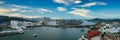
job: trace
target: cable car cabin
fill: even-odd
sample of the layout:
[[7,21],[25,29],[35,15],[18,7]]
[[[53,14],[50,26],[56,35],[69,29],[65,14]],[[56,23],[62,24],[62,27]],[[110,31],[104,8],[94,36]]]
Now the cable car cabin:
[[100,35],[100,31],[92,31],[88,33],[85,35],[87,38],[90,38]]

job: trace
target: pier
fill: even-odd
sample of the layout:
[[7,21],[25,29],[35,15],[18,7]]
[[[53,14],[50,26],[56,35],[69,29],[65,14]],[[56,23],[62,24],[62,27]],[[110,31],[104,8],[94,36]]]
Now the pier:
[[13,34],[19,34],[24,33],[24,30],[20,28],[16,27],[11,27],[11,28],[16,30],[6,31],[2,31],[0,32],[0,36],[8,35]]

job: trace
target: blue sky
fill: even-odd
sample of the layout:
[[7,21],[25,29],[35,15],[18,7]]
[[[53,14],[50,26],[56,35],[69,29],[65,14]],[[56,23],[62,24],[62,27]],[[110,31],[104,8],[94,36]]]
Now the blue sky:
[[119,12],[120,4],[119,6],[120,2],[119,0],[0,0],[0,15],[12,16],[19,17],[34,18],[45,17],[49,17],[55,19],[84,19],[99,18],[120,18],[120,10]]

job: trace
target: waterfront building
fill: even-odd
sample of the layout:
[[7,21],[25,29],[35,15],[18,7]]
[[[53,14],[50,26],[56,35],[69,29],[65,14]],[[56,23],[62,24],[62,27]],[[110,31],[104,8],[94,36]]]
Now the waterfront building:
[[106,25],[100,28],[99,31],[103,32],[103,33],[107,31],[107,30],[114,29],[112,25],[110,24],[106,24]]
[[23,22],[19,21],[10,21],[10,26],[11,24],[10,28],[14,30],[2,31],[0,31],[0,36],[5,35],[16,34],[19,33],[17,34],[21,33],[25,33],[24,32],[23,28],[24,29],[27,27],[23,25]]
[[58,25],[56,20],[52,20],[48,22],[48,25],[55,25],[53,26]]
[[[112,24],[106,24],[104,27],[100,28],[100,31],[103,33],[105,33],[105,37],[107,37],[105,39],[117,40],[120,40],[120,27],[118,26],[116,26]],[[112,38],[113,39],[111,39],[111,38]]]
[[97,25],[104,26],[108,23],[104,22],[102,22],[99,24]]
[[24,21],[21,23],[25,26],[34,26],[36,24],[33,22],[28,22]]
[[118,22],[112,22],[112,25],[116,27],[120,27],[120,23]]
[[21,21],[10,21],[11,25],[11,27],[18,27],[24,29],[26,28],[25,24]]
[[44,17],[41,19],[50,21],[52,19],[48,17]]
[[26,28],[26,26],[35,26],[37,24],[33,22],[21,21],[11,21],[10,24],[11,22],[11,26],[15,27]]
[[94,22],[85,21],[81,24],[79,25],[96,25],[96,23]]
[[84,26],[86,26],[90,28],[95,28],[95,25],[98,23],[86,21],[82,21],[84,22],[79,25]]
[[43,21],[40,21],[36,22],[35,26],[36,25],[42,25]]
[[68,25],[72,25],[70,26],[74,25],[78,25],[82,23],[82,21],[80,20],[66,20],[62,19],[64,20],[59,20],[58,23],[60,25],[65,25],[63,26]]
[[47,17],[44,17],[40,19],[44,20],[43,21],[42,25],[48,25],[48,22],[51,21],[51,18]]

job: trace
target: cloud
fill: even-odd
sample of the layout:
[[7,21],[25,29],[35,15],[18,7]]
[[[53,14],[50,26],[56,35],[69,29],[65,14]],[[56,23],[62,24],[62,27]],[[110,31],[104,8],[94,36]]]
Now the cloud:
[[15,12],[15,11],[18,12],[27,13],[31,12],[40,13],[52,13],[53,11],[43,8],[37,8],[26,6],[14,5],[15,4],[11,5],[12,7],[12,9],[11,10]]
[[13,13],[11,14],[0,14],[2,15],[15,17],[19,17],[30,18],[40,18],[40,16],[33,16],[25,15],[17,13]]
[[4,4],[6,2],[0,1],[0,4]]
[[61,18],[51,17],[51,19],[59,19]]
[[94,16],[96,16],[96,18],[119,18],[120,16],[120,14],[115,14],[102,12],[100,12]]
[[92,3],[87,3],[81,6],[82,7],[89,7],[97,5],[106,5],[108,3],[100,2],[90,2]]
[[15,12],[21,10],[18,8],[12,8],[11,11]]
[[46,13],[46,12],[50,13],[54,12],[52,11],[44,8],[40,8],[39,7],[38,12],[42,13]]
[[72,14],[77,15],[88,18],[94,18],[91,16],[87,14],[91,11],[90,10],[84,9],[82,9],[74,8],[72,11],[68,12],[68,13]]
[[112,14],[105,14],[101,16],[104,16],[104,18],[119,18],[120,16],[120,15]]
[[25,13],[28,12],[26,13],[33,12],[35,11],[31,10],[21,10],[19,12]]
[[[34,14],[35,15],[35,12],[37,14],[41,12],[43,12],[43,13],[52,13],[53,11],[49,10],[49,9],[45,9],[45,8],[34,8],[34,7],[29,7],[29,6],[20,6],[20,5],[15,5],[13,4],[11,5],[11,4],[8,5],[7,6],[9,6],[7,9],[6,7],[4,8],[4,7],[3,8],[0,8],[0,15],[5,15],[5,16],[24,17],[24,18],[38,18],[38,17],[41,17],[39,15],[36,15],[36,16],[31,16],[27,14],[22,14],[22,13],[30,13],[30,14]],[[38,12],[38,11],[40,11]],[[6,8],[6,9],[5,8]]]
[[11,6],[10,4],[11,8],[10,8],[12,12],[19,12],[17,13],[21,12],[24,13],[37,12],[37,11],[39,8],[30,7],[28,6],[24,6],[12,4]]
[[40,18],[40,16],[25,16],[25,15],[22,17],[29,18]]
[[[18,17],[31,18],[39,18],[41,16],[32,16],[28,15],[20,14],[20,12],[28,12],[33,11],[28,9],[27,11],[27,8],[23,9],[20,8],[25,8],[21,6],[21,7],[18,8],[14,7],[16,8],[13,7],[5,9],[6,8],[0,8],[0,15],[9,16]],[[35,10],[34,8],[33,10]],[[25,11],[25,9],[26,9],[26,10]]]
[[67,9],[62,7],[57,7],[57,10],[60,11],[67,11]]
[[11,11],[8,9],[0,8],[0,14],[3,14],[9,12]]
[[22,12],[28,12],[30,11],[24,10],[19,11]]
[[81,3],[83,1],[77,0],[75,0],[74,3],[77,4]]
[[64,0],[53,0],[54,2],[64,4],[69,4]]
[[67,5],[74,4],[78,4],[82,2],[81,0],[53,0],[54,2]]
[[25,6],[14,5],[10,5],[17,8],[29,8]]

